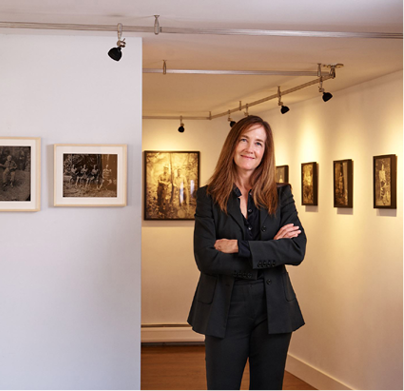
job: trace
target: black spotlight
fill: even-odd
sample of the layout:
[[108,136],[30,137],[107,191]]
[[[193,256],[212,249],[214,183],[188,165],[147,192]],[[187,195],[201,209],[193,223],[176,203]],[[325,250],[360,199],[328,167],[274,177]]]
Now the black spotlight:
[[178,129],[178,132],[183,133],[185,129],[182,123],[181,125]]
[[122,55],[121,47],[118,46],[118,47],[113,48],[109,50],[108,55],[111,58],[116,61],[119,61],[121,59]]
[[232,128],[236,123],[236,121],[230,121],[230,127]]
[[330,100],[333,96],[331,93],[327,92],[323,92],[323,94],[322,98],[324,102],[326,102]]
[[121,48],[124,48],[126,45],[125,39],[121,40],[122,33],[123,29],[123,27],[121,23],[120,22],[117,26],[117,32],[118,36],[117,47],[115,47],[109,50],[108,55],[111,58],[116,61],[120,60],[122,56],[122,53]]
[[282,114],[284,114],[288,112],[290,110],[289,107],[282,105],[281,108],[281,110],[280,110]]

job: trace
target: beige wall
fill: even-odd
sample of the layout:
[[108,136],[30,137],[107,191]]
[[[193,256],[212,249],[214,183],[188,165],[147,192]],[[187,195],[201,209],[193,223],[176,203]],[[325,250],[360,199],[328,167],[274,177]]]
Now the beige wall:
[[[290,352],[307,370],[300,374],[319,388],[331,387],[330,382],[321,382],[321,377],[309,376],[314,372],[323,375],[322,379],[335,379],[337,384],[355,389],[402,389],[402,254],[403,250],[402,185],[403,172],[402,71],[335,93],[331,101],[324,103],[320,97],[291,106],[291,112],[281,116],[278,109],[269,112],[250,110],[251,114],[257,114],[268,120],[274,130],[277,165],[288,164],[297,207],[308,236],[307,258],[299,268],[288,267],[307,324],[293,335]],[[193,222],[144,222],[142,230],[142,323],[185,323],[198,275],[192,253]],[[143,121],[143,150],[201,150],[201,183],[205,182],[212,173],[222,143],[229,129],[226,118],[210,122],[188,121],[183,135],[176,131],[178,124],[174,121]],[[398,157],[398,210],[373,210],[372,187],[372,156],[395,153]],[[354,162],[354,209],[337,209],[333,207],[332,161],[351,158]],[[319,207],[301,206],[300,163],[315,161],[319,163]],[[287,104],[287,95],[282,100]]]

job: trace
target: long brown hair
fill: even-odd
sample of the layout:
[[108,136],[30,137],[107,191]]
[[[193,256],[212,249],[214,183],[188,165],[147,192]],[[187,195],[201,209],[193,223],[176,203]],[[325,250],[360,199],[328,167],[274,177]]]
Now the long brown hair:
[[234,160],[235,149],[242,134],[254,125],[261,125],[264,129],[266,134],[265,149],[260,165],[255,169],[251,176],[252,194],[254,202],[257,207],[263,207],[268,209],[269,213],[274,214],[276,210],[278,202],[276,180],[276,174],[274,146],[272,131],[268,123],[257,116],[248,116],[237,122],[231,129],[223,145],[214,173],[208,182],[207,192],[219,206],[222,211],[227,212],[227,203],[237,178],[237,172]]

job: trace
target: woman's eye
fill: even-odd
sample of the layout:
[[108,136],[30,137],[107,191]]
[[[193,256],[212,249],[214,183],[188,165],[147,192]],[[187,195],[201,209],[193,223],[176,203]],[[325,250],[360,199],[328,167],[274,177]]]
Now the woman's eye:
[[244,138],[242,138],[241,137],[240,142],[245,142],[248,140]]
[[256,145],[262,147],[262,143],[261,142],[257,142]]

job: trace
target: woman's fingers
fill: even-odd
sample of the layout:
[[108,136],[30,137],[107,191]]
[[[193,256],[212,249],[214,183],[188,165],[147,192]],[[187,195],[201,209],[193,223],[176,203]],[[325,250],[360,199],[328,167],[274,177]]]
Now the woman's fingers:
[[300,227],[296,226],[295,226],[292,224],[287,224],[280,229],[276,235],[275,234],[274,240],[276,240],[284,238],[293,238],[298,236],[301,232]]

